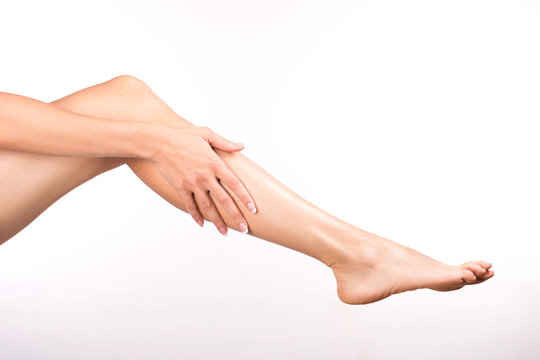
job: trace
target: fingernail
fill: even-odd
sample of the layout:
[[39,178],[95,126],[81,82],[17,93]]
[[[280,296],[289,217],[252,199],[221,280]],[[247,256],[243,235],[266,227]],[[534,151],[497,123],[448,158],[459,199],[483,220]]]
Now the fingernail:
[[247,234],[248,230],[246,223],[243,222],[239,224],[240,231],[245,234],[246,232]]
[[219,228],[220,233],[222,233],[222,235],[227,236],[228,234],[227,230],[226,228],[222,226],[222,227]]
[[257,211],[254,204],[250,202],[250,203],[247,204],[247,208],[253,213],[257,213],[255,212]]
[[204,222],[202,220],[198,220],[197,222],[201,228],[202,226],[203,228]]
[[241,143],[235,142],[235,145],[239,147],[244,147],[244,143]]

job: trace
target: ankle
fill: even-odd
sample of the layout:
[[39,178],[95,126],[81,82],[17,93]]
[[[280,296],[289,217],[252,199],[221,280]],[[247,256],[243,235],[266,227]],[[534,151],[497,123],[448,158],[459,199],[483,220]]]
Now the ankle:
[[331,231],[319,231],[320,242],[326,244],[326,250],[321,252],[321,256],[316,257],[326,265],[332,268],[337,267],[362,264],[364,266],[368,266],[371,264],[375,264],[380,250],[377,244],[377,236],[364,231],[349,224],[340,225],[339,229],[334,229]]

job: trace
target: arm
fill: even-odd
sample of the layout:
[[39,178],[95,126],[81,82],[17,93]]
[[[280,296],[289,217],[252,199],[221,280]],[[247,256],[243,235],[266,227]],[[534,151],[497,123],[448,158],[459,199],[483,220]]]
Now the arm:
[[152,156],[154,152],[149,142],[144,141],[150,134],[154,134],[160,125],[155,123],[104,119],[72,112],[38,100],[15,94],[0,92],[0,149],[7,149],[63,156],[116,157],[135,157],[148,158]]
[[[240,229],[247,232],[247,223],[233,200],[218,181],[219,180],[229,187],[241,200],[250,211],[256,212],[253,199],[243,184],[214,151],[212,147],[229,152],[241,151],[244,145],[235,143],[218,135],[206,127],[178,128],[153,122],[105,119],[76,113],[24,96],[0,92],[0,149],[6,149],[63,156],[112,157],[134,157],[143,158],[152,162],[166,180],[182,195],[188,211],[201,227],[204,220],[192,195],[197,192],[202,200],[212,200],[208,196],[209,190],[221,202],[231,217],[244,224]],[[219,223],[220,215],[216,212],[214,222]]]

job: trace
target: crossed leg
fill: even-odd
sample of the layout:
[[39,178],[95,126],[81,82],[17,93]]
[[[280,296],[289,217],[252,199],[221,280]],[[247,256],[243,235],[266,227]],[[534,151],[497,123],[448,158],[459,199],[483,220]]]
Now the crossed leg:
[[[482,261],[471,261],[458,266],[446,265],[404,246],[370,233],[336,218],[297,195],[241,153],[229,153],[217,150],[218,154],[246,186],[255,200],[259,212],[253,214],[245,208],[232,192],[228,191],[238,205],[249,225],[249,234],[301,252],[317,259],[332,268],[336,279],[338,296],[344,303],[361,304],[373,302],[397,293],[422,288],[445,291],[458,289],[468,284],[479,284],[494,275],[490,264]],[[68,158],[1,150],[0,155],[0,185],[11,192],[2,194],[5,212],[0,214],[0,242],[7,240],[31,222],[56,200],[77,186],[100,174],[126,163],[143,182],[174,206],[185,211],[181,197],[148,160],[133,158]],[[178,115],[143,82],[130,76],[121,76],[87,88],[52,102],[56,106],[84,114],[112,119],[159,122],[177,127],[195,126]],[[218,211],[229,228],[237,229],[236,225],[219,204],[214,209],[200,207],[202,215],[208,220],[210,211]]]

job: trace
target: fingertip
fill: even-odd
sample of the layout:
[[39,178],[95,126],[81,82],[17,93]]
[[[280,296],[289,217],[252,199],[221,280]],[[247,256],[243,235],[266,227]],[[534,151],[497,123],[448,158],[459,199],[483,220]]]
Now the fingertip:
[[244,233],[245,234],[249,233],[248,232],[248,229],[247,224],[244,220],[243,222],[240,222],[239,227],[240,232]]
[[228,236],[228,234],[227,227],[223,226],[219,226],[218,231],[224,236]]
[[256,207],[255,206],[252,202],[249,202],[247,205],[248,211],[249,209],[252,213],[256,213],[257,211]]

